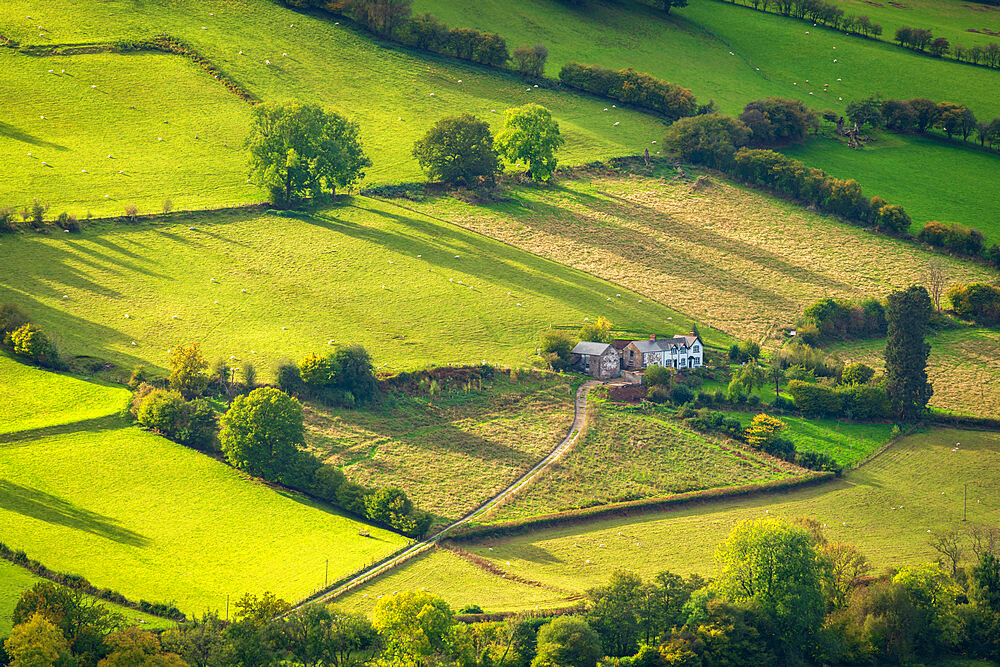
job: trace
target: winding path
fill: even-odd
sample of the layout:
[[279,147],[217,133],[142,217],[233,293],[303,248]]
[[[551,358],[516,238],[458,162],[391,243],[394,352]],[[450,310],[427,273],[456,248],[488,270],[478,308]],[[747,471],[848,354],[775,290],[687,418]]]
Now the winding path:
[[328,602],[369,581],[392,569],[407,560],[431,548],[451,530],[468,522],[492,508],[529,483],[542,471],[554,463],[573,445],[580,433],[587,417],[587,398],[590,390],[601,382],[590,380],[580,386],[576,395],[574,409],[574,420],[567,434],[556,448],[523,475],[503,490],[466,515],[424,540],[416,543],[390,559],[360,572],[332,590],[318,596],[299,603],[295,608],[316,602]]

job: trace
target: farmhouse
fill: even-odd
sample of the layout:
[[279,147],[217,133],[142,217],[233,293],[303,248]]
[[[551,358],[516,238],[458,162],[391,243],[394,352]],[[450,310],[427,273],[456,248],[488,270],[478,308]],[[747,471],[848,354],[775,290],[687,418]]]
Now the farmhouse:
[[650,336],[648,340],[627,342],[621,349],[621,368],[626,370],[641,371],[652,364],[675,369],[696,368],[702,366],[704,362],[703,344],[699,336],[693,332],[686,336],[676,336],[669,339],[656,339],[655,334]]
[[572,350],[572,354],[579,356],[578,366],[581,371],[597,379],[608,379],[620,376],[621,368],[621,358],[618,352],[612,345],[605,343],[583,341],[577,344]]

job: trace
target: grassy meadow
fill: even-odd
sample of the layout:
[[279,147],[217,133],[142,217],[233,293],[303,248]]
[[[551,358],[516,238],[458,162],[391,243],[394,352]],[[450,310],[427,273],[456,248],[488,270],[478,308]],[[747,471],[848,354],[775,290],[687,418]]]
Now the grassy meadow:
[[425,590],[444,599],[456,612],[468,605],[478,605],[487,613],[500,611],[525,612],[571,606],[580,596],[569,591],[511,580],[485,570],[447,549],[435,548],[399,567],[335,600],[333,604],[342,609],[370,614],[381,597],[405,590]]
[[516,187],[508,193],[516,201],[476,207],[453,198],[434,198],[413,206],[421,211],[649,295],[736,337],[768,338],[780,327],[793,326],[806,306],[823,297],[856,298],[887,295],[892,290],[924,281],[930,265],[940,263],[950,282],[995,279],[995,272],[925,251],[904,242],[882,236],[804,210],[787,202],[713,178],[711,186],[694,192],[689,182],[630,175],[596,175],[560,180],[548,187]]
[[669,512],[544,530],[504,539],[490,539],[464,548],[491,561],[506,572],[558,588],[578,591],[605,582],[613,568],[627,568],[647,576],[663,570],[712,575],[714,549],[738,520],[767,516],[790,520],[800,516],[813,516],[825,525],[828,539],[855,543],[877,569],[896,564],[935,562],[937,553],[928,545],[934,530],[962,527],[963,485],[968,483],[968,522],[995,525],[1000,518],[998,464],[1000,460],[1000,434],[943,429],[906,436],[868,464],[840,479],[820,486],[777,495],[742,498],[686,507]]
[[704,489],[769,481],[802,473],[801,469],[684,428],[681,424],[661,415],[646,415],[632,412],[597,398],[591,398],[586,431],[572,449],[516,496],[483,516],[483,522],[502,521],[621,501],[663,496]]
[[57,374],[18,362],[4,353],[0,353],[0,443],[8,436],[16,432],[88,421],[110,416],[124,409],[130,398],[130,392],[125,388],[95,381],[86,381],[70,375]]
[[394,485],[403,489],[419,508],[433,512],[440,521],[459,519],[528,470],[563,440],[572,422],[577,379],[549,374],[513,373],[468,388],[452,386],[431,394],[427,390],[414,395],[400,392],[391,395],[381,406],[361,411],[306,406],[307,444],[319,456],[342,467],[349,480],[378,487]]
[[[928,405],[944,412],[985,417],[996,417],[1000,412],[1000,330],[973,327],[939,332],[927,338],[932,347],[928,365],[928,376],[934,387],[934,393]],[[846,362],[862,361],[876,368],[883,368],[884,340],[839,343],[829,348]]]
[[[234,600],[246,592],[272,591],[286,600],[298,600],[323,586],[327,558],[331,582],[405,545],[405,538],[385,530],[370,527],[296,495],[278,492],[209,457],[139,429],[101,423],[68,433],[10,442],[0,447],[0,525],[4,525],[3,540],[9,547],[22,549],[53,570],[82,575],[97,586],[115,589],[131,599],[173,602],[188,614],[214,610],[224,611],[227,594]],[[365,527],[372,537],[357,535]]]
[[961,0],[906,0],[902,2],[888,2],[869,0],[833,0],[846,14],[867,15],[873,22],[882,24],[884,30],[883,39],[891,40],[897,28],[903,26],[918,27],[932,30],[935,37],[946,37],[952,45],[958,44],[966,46],[985,45],[1000,40],[989,32],[1000,33],[1000,8],[994,6]]
[[[22,593],[36,584],[44,580],[25,569],[4,560],[0,560],[0,637],[8,637],[11,630],[11,615]],[[99,603],[118,613],[122,614],[130,624],[137,624],[146,629],[165,629],[173,626],[174,622],[158,617],[149,615],[133,609],[127,608],[101,600]]]
[[987,245],[1000,242],[1000,188],[985,185],[995,181],[1000,169],[1000,156],[968,147],[949,145],[942,140],[928,137],[902,136],[882,132],[877,134],[877,140],[860,151],[852,151],[838,140],[823,138],[786,148],[783,152],[814,167],[820,168],[837,178],[853,178],[863,185],[866,193],[878,195],[891,202],[903,203],[913,220],[910,231],[916,235],[926,221],[935,219],[947,222],[961,222],[983,232]]
[[[646,115],[622,110],[613,120],[603,113],[604,101],[563,91],[533,88],[515,76],[385,45],[334,21],[295,12],[269,0],[223,0],[209,6],[195,0],[144,4],[139,11],[130,0],[84,3],[56,0],[42,6],[30,0],[12,0],[0,4],[0,28],[5,36],[30,44],[74,43],[144,37],[165,33],[183,39],[262,100],[295,100],[322,104],[360,123],[362,143],[374,164],[367,174],[370,183],[395,183],[425,179],[410,151],[413,143],[440,117],[472,112],[498,126],[505,108],[536,101],[552,110],[567,141],[562,158],[572,164],[639,152],[664,133],[663,123]],[[158,211],[167,197],[179,208],[215,206],[264,199],[264,194],[247,183],[242,142],[248,128],[249,108],[199,68],[176,55],[104,55],[37,57],[0,53],[0,68],[13,73],[0,84],[0,100],[9,111],[0,127],[0,150],[14,157],[0,177],[0,205],[25,205],[35,196],[51,204],[53,216],[63,209],[75,214],[118,215],[133,201],[146,211]]]
[[[0,275],[0,302],[17,302],[70,353],[109,359],[128,371],[137,362],[164,369],[172,346],[198,341],[209,360],[234,357],[233,366],[251,362],[265,378],[276,361],[330,348],[330,342],[365,344],[378,365],[398,370],[432,364],[493,362],[520,366],[529,364],[544,330],[554,324],[578,327],[589,317],[606,316],[623,327],[677,333],[689,331],[691,320],[648,297],[391,203],[356,197],[312,215],[267,213],[191,214],[168,223],[96,225],[79,234],[21,234],[0,236],[0,253],[8,270]],[[727,345],[728,337],[704,328],[708,344]]]

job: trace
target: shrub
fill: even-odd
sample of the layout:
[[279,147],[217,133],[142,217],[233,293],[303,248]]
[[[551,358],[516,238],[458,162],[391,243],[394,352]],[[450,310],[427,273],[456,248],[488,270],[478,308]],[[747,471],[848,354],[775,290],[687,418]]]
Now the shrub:
[[836,416],[842,413],[843,405],[842,396],[835,392],[833,388],[825,385],[808,383],[792,380],[788,385],[787,391],[793,398],[796,406],[804,415],[812,417],[821,416]]
[[170,213],[173,209],[173,204],[171,200],[165,199],[162,205],[162,211],[165,215]]
[[29,322],[27,315],[18,305],[11,303],[0,304],[0,341],[9,334]]
[[301,382],[310,387],[325,387],[332,384],[336,375],[339,371],[333,353],[329,353],[321,357],[313,353],[298,362],[298,369]]
[[300,395],[304,393],[306,389],[306,385],[302,381],[299,367],[295,364],[289,361],[281,361],[275,368],[276,383],[279,389],[290,395]]
[[544,357],[553,369],[559,371],[569,368],[571,352],[574,346],[573,339],[569,333],[564,331],[552,329],[543,334],[541,346],[541,351]]
[[982,283],[973,283],[965,285],[956,285],[948,290],[947,296],[956,314],[965,319],[988,325],[995,325],[1000,324],[1000,288]]
[[0,233],[11,232],[16,231],[15,214],[15,209],[12,207],[0,207]]
[[362,517],[366,516],[365,511],[365,499],[367,491],[364,487],[356,483],[345,480],[340,486],[336,492],[337,504],[344,509],[354,514]]
[[169,384],[171,389],[178,392],[187,399],[193,399],[203,394],[207,387],[210,379],[204,372],[209,367],[202,354],[198,343],[192,343],[186,346],[176,346],[170,353],[169,365],[170,369]]
[[770,145],[803,140],[808,132],[819,130],[819,118],[817,113],[809,109],[800,101],[773,97],[765,99],[752,101],[746,105],[739,119],[751,130],[753,143],[759,145]]
[[[839,377],[843,368],[843,364],[839,359],[800,341],[793,341],[779,350],[776,355],[776,359],[779,366],[786,369],[797,366],[818,376]],[[796,369],[795,373],[802,373]],[[809,380],[806,376],[803,380]]]
[[181,409],[178,421],[171,436],[182,444],[204,451],[216,451],[218,447],[217,439],[218,425],[218,417],[215,411],[207,400],[200,398],[185,403]]
[[745,430],[745,437],[746,441],[750,446],[758,449],[762,449],[778,436],[776,435],[786,427],[785,423],[779,418],[763,413],[754,416],[750,423]]
[[561,82],[568,86],[646,108],[660,113],[670,120],[694,115],[698,109],[697,101],[691,91],[675,84],[664,81],[645,73],[637,72],[631,68],[616,71],[598,66],[571,62],[561,68],[559,76]]
[[185,401],[182,395],[176,391],[160,390],[154,389],[143,398],[136,412],[136,418],[140,425],[146,428],[158,431],[168,436],[174,433],[180,420],[181,411]]
[[669,386],[673,374],[671,370],[659,365],[650,365],[645,372],[645,381],[647,385],[651,387],[660,386]]
[[314,473],[311,488],[311,493],[317,497],[332,503],[338,503],[338,491],[345,481],[344,473],[339,468],[331,464],[322,464]]
[[882,419],[889,418],[892,414],[889,398],[884,385],[855,384],[837,387],[835,391],[842,399],[842,414],[846,417],[853,419]]
[[857,303],[847,300],[823,298],[805,308],[804,315],[806,325],[815,329],[815,334],[810,330],[808,335],[798,337],[808,343],[807,338],[815,338],[816,342],[832,339],[853,337],[855,338],[884,337],[886,333],[886,324],[885,307],[879,300],[870,298]]
[[15,354],[44,366],[52,367],[58,365],[58,354],[55,347],[37,325],[31,324],[24,324],[12,332],[7,334],[10,339],[10,344]]
[[677,153],[685,160],[705,164],[712,167],[723,169],[731,169],[736,152],[748,143],[751,135],[748,128],[739,120],[717,114],[709,114],[677,120],[668,130],[664,142],[667,148]]
[[525,46],[517,47],[514,51],[511,58],[514,64],[514,68],[523,75],[530,76],[540,77],[544,75],[544,69],[548,54],[548,49],[544,46],[539,44],[533,47]]
[[48,209],[48,204],[42,204],[36,197],[33,201],[30,211],[30,218],[33,226],[37,228],[41,227],[44,222],[45,215]]
[[125,207],[125,217],[129,219],[130,222],[135,222],[137,219],[139,211],[137,205],[133,204],[130,204]]
[[253,363],[245,362],[242,367],[243,385],[248,391],[257,387],[257,373]]
[[832,457],[826,453],[812,452],[797,452],[794,459],[797,464],[808,469],[833,472],[839,475],[843,471],[843,467]]
[[647,388],[646,397],[651,401],[655,403],[664,403],[671,400],[671,393],[670,389],[664,386],[658,385]]
[[846,365],[841,375],[841,382],[845,384],[866,384],[875,376],[875,371],[869,365],[859,362]]
[[737,344],[733,344],[729,349],[728,354],[730,360],[739,363],[744,363],[752,359],[759,359],[760,355],[760,345],[754,341],[750,340],[744,340]]
[[681,405],[689,402],[694,399],[694,391],[683,385],[677,385],[670,390],[670,400],[676,405]]
[[76,217],[65,212],[58,214],[56,220],[56,224],[62,229],[68,232],[79,232],[81,228]]
[[957,223],[947,224],[936,221],[928,221],[917,235],[920,239],[932,245],[947,248],[958,253],[975,256],[981,253],[983,246],[983,234],[977,230],[969,228]]

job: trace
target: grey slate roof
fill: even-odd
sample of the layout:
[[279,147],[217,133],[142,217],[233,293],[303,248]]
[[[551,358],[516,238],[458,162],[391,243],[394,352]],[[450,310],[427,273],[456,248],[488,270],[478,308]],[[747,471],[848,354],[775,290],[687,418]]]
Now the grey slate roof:
[[582,341],[573,348],[572,352],[573,354],[590,356],[602,356],[608,349],[615,350],[610,344],[597,342]]
[[690,347],[699,339],[695,336],[676,336],[670,339],[646,340],[632,341],[640,353],[644,353],[657,352],[663,350],[668,350],[679,347]]

